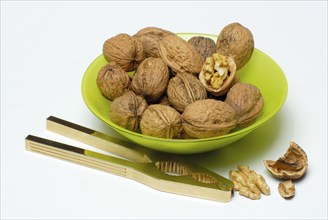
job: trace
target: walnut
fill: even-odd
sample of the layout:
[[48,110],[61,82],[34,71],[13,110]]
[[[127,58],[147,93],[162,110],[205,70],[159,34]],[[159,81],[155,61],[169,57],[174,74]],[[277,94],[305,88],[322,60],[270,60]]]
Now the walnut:
[[208,98],[207,97],[207,93],[205,88],[196,77],[188,73],[180,73],[170,80],[168,86],[167,90],[167,94],[169,101],[174,108],[180,112],[183,112],[186,107],[193,102],[199,100]]
[[295,194],[295,186],[292,182],[291,180],[289,180],[279,183],[278,188],[279,194],[284,198],[290,198],[294,196]]
[[231,106],[224,102],[211,99],[202,99],[194,102],[187,106],[185,110],[182,115],[183,121],[183,127],[185,132],[189,137],[194,138],[206,138],[218,136],[223,135],[229,133],[232,129],[236,127],[237,123],[237,115],[235,111]]
[[225,102],[232,106],[236,111],[239,117],[238,120],[238,125],[244,127],[248,125],[254,121],[258,117],[262,110],[264,105],[264,100],[259,89],[254,85],[247,83],[237,83],[230,89],[225,100]]
[[164,37],[170,35],[171,35],[175,34],[171,32],[160,28],[154,27],[147,27],[138,31],[134,36],[141,40],[143,46],[145,51],[146,57],[155,57],[159,58],[160,56],[158,48],[158,42],[164,38]]
[[132,71],[136,70],[138,66],[145,58],[145,54],[144,49],[140,40],[136,38],[132,37],[127,34],[119,34],[105,41],[103,47],[103,54],[105,58],[108,62],[110,61],[114,61],[120,65],[125,71]]
[[102,94],[102,95],[111,100],[113,100],[118,97],[120,96],[129,89],[130,83],[130,77],[116,62],[112,61],[107,64],[101,68],[97,76],[96,82],[99,89]]
[[218,53],[223,55],[232,57],[236,64],[238,70],[242,68],[250,59],[252,55],[254,48],[254,41],[253,36],[250,30],[238,23],[231,23],[223,28],[220,33],[217,39],[216,45]]
[[201,71],[199,75],[199,79],[209,93],[215,96],[221,96],[226,94],[229,90],[235,83],[236,66],[234,60],[230,57],[228,57],[215,53],[211,57],[207,57]]
[[235,191],[239,191],[239,194],[254,200],[256,199],[260,199],[261,197],[261,193],[268,195],[270,194],[270,189],[265,180],[263,176],[259,174],[252,170],[250,170],[248,166],[240,165],[238,166],[238,171],[231,170],[229,173],[229,177],[234,183],[234,189]]
[[300,146],[293,142],[291,142],[289,147],[286,153],[276,161],[269,160],[265,160],[264,162],[265,166],[270,173],[274,176],[281,179],[298,179],[302,177],[305,173],[307,169],[308,165],[308,161],[307,156],[303,149]]
[[116,124],[122,127],[132,131],[136,131],[139,129],[139,125],[143,112],[147,109],[148,105],[146,101],[141,96],[137,96],[133,91],[128,91],[121,96],[116,98],[111,104],[110,107],[110,119]]
[[206,58],[212,56],[212,54],[216,52],[216,43],[211,38],[199,36],[194,36],[188,40],[188,43],[195,47],[195,49],[202,55],[204,62]]
[[164,61],[160,58],[154,58],[150,57],[145,59],[140,65],[137,70],[132,80],[131,88],[137,95],[141,95],[148,101],[153,101],[159,99],[166,90],[169,79],[169,71],[167,66]]
[[197,75],[200,73],[203,63],[203,59],[201,55],[197,52],[195,48],[186,41],[176,35],[168,35],[162,39],[159,43],[159,52],[161,56],[166,63],[175,73],[179,73],[184,72]]
[[141,119],[140,126],[142,134],[153,136],[155,137],[166,138],[170,139],[179,137],[182,131],[182,122],[180,114],[176,110],[169,106],[157,104],[149,106],[145,111]]

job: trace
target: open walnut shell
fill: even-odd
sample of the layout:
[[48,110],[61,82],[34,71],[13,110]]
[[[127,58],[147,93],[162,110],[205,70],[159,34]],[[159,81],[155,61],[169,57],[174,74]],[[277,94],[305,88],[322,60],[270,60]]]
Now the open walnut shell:
[[[207,63],[210,58],[210,57],[206,59],[201,71],[199,75],[199,79],[201,82],[205,87],[208,92],[214,96],[221,96],[226,94],[229,90],[235,83],[236,67],[236,65],[232,57],[223,56],[224,58],[227,65],[226,64],[227,73],[221,77],[217,72],[215,68],[216,62],[212,63]],[[208,80],[208,70],[209,68],[213,70],[212,78]],[[217,78],[217,82],[213,80],[216,75],[220,76],[218,77]],[[217,54],[213,54],[213,58],[216,56],[222,56],[222,55]]]
[[307,156],[303,149],[293,142],[292,143],[291,141],[290,146],[285,154],[276,161],[270,160],[265,160],[264,162],[265,166],[270,173],[276,177],[282,179],[298,179],[302,177],[305,173],[307,169],[308,165],[308,161]]

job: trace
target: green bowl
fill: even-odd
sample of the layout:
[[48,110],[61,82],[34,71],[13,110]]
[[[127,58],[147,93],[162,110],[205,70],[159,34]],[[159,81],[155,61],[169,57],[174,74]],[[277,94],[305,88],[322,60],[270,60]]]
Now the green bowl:
[[[248,126],[242,129],[237,129],[225,135],[216,137],[200,139],[164,139],[145,135],[122,128],[111,121],[109,115],[109,107],[111,102],[102,96],[96,84],[96,79],[100,68],[107,63],[103,55],[98,56],[90,65],[86,71],[82,80],[82,95],[85,103],[93,114],[123,136],[131,141],[154,150],[171,153],[182,154],[189,154],[205,152],[220,148],[228,145],[242,138],[271,119],[282,107],[287,97],[288,86],[286,78],[280,67],[266,54],[255,48],[250,61],[241,69],[236,73],[240,81],[250,83],[257,86],[260,90],[264,98],[265,103],[262,112],[255,122]],[[216,41],[217,36],[205,34],[185,33],[180,33],[179,36],[187,40],[194,36],[202,36],[209,37]]]

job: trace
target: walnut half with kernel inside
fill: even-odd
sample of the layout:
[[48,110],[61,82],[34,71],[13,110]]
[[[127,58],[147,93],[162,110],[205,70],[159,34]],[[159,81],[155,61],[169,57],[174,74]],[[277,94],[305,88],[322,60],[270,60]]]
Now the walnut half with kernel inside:
[[235,82],[236,65],[234,61],[231,57],[224,56],[217,53],[214,53],[211,57],[207,57],[201,71],[199,75],[199,79],[205,87],[208,92],[215,96],[220,96],[225,95],[234,84]]

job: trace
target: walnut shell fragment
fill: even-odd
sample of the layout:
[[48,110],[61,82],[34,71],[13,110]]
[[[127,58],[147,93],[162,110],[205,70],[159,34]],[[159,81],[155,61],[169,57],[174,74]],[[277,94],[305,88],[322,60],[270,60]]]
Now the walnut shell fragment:
[[279,193],[282,197],[286,198],[290,198],[294,196],[295,194],[295,186],[292,182],[291,180],[289,180],[279,183],[278,188]]
[[180,73],[170,80],[168,86],[167,90],[167,94],[169,101],[174,108],[180,112],[183,112],[187,106],[195,101],[205,99],[207,98],[207,92],[205,88],[198,79],[194,76],[188,73]]
[[228,25],[223,28],[220,33],[217,39],[216,45],[217,49],[217,53],[227,56],[229,56],[233,58],[236,64],[238,70],[242,68],[250,59],[252,55],[254,48],[254,41],[253,36],[250,30],[240,24],[236,22]]
[[264,164],[268,171],[274,176],[281,179],[298,179],[302,177],[306,172],[308,165],[308,161],[307,156],[303,149],[295,143],[291,142],[289,147],[286,153],[276,161],[270,160],[264,160]]
[[197,52],[195,48],[183,39],[176,35],[168,35],[162,39],[159,43],[159,52],[161,57],[172,70],[176,73],[180,73],[184,72],[197,75],[200,73],[203,63],[203,59],[201,55]]
[[113,37],[106,40],[103,45],[103,54],[105,58],[108,62],[113,61],[117,63],[126,71],[132,71],[136,70],[138,66],[146,57],[142,43],[139,39],[135,38],[123,33],[124,34],[119,34]]
[[160,28],[154,27],[147,27],[138,31],[134,36],[141,40],[143,46],[145,51],[146,57],[155,57],[159,59],[160,55],[158,47],[158,42],[164,38],[164,37],[170,35],[171,35],[175,34],[171,32]]
[[111,103],[110,108],[110,119],[116,124],[122,127],[132,131],[136,131],[139,129],[139,125],[143,112],[147,109],[148,105],[144,98],[140,96],[138,96],[132,91],[128,91],[121,96],[117,98]]
[[262,110],[264,105],[264,100],[259,89],[254,85],[247,83],[238,83],[233,85],[227,94],[225,102],[232,106],[236,111],[239,117],[238,120],[238,125],[244,127],[248,125],[254,121],[258,117]]
[[188,40],[188,43],[195,47],[195,49],[202,55],[204,62],[206,58],[212,56],[212,54],[216,52],[216,45],[215,41],[210,38],[201,36],[194,36]]
[[124,93],[129,90],[130,84],[131,81],[129,76],[116,62],[112,61],[107,64],[101,68],[97,76],[96,82],[99,89],[103,96],[104,96],[110,100],[114,100],[116,98],[120,96]]
[[207,57],[201,71],[199,75],[199,79],[209,93],[215,96],[221,96],[227,93],[234,84],[235,83],[236,65],[234,61],[231,57],[228,57],[215,53],[211,57]]
[[157,104],[155,104],[148,107],[143,114],[141,119],[140,126],[142,134],[148,135],[156,137],[165,138],[170,139],[179,137],[182,131],[182,120],[180,114],[176,110],[169,106]]
[[150,57],[145,59],[139,66],[135,74],[132,79],[131,88],[137,95],[141,95],[148,101],[153,101],[159,99],[166,90],[169,79],[169,71],[168,67],[165,63],[161,58],[154,58]]
[[211,99],[202,99],[194,102],[187,106],[185,110],[182,115],[183,121],[183,127],[185,132],[189,137],[194,138],[206,138],[218,136],[223,135],[229,133],[232,129],[236,127],[237,123],[237,115],[235,111],[231,106],[224,102]]

